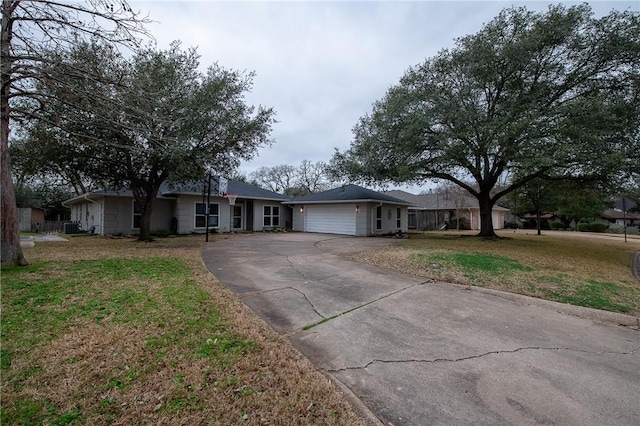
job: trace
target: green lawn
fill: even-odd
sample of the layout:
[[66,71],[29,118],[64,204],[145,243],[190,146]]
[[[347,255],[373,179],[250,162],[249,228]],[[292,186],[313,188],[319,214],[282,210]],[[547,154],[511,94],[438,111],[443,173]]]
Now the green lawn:
[[410,238],[398,244],[359,257],[363,260],[383,266],[437,280],[497,289],[576,305],[640,315],[640,285],[631,272],[630,263],[634,252],[640,249],[636,240],[625,243],[623,239],[611,240],[580,238],[572,236],[531,235],[508,233],[501,234],[506,238],[490,241],[475,238],[471,233],[450,231],[411,234]]
[[25,252],[31,266],[2,268],[2,312],[0,358],[2,385],[1,425],[126,424],[201,424],[276,423],[283,420],[286,424],[359,424],[359,420],[337,390],[282,338],[274,333],[206,270],[200,259],[201,239],[193,237],[160,240],[150,243],[94,237],[90,238],[71,238],[68,243],[40,243]]

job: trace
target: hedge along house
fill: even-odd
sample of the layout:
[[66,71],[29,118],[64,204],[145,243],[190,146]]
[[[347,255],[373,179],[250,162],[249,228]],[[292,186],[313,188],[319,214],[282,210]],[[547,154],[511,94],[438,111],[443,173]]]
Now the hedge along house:
[[[240,181],[228,180],[227,193],[235,195],[234,206],[229,198],[211,192],[209,228],[217,232],[259,231],[291,227],[291,209],[281,205],[290,198]],[[62,203],[71,210],[71,220],[80,224],[81,229],[87,230],[93,229],[95,233],[104,235],[123,234],[138,234],[140,224],[140,212],[130,190],[101,190],[77,196]],[[186,184],[165,183],[160,189],[151,214],[151,232],[181,234],[206,233],[206,199],[203,195],[205,186],[204,182],[193,182]]]
[[398,230],[406,232],[408,228],[408,207],[412,204],[403,200],[355,185],[346,185],[334,189],[290,200],[282,204],[293,206],[293,231],[325,233],[361,236],[370,236],[394,233]]

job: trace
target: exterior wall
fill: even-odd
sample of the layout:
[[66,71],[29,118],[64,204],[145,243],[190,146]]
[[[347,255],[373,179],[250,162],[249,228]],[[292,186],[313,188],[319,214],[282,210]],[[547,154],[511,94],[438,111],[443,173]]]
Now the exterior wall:
[[[177,220],[177,234],[205,233],[205,227],[196,227],[196,218],[195,213],[196,203],[202,203],[204,198],[200,195],[182,195],[177,198],[174,211],[174,215]],[[228,232],[230,227],[230,220],[231,214],[229,201],[222,197],[212,196],[210,199],[211,204],[218,204],[219,208],[219,226],[214,228],[220,232]]]
[[88,231],[93,226],[95,226],[95,233],[103,233],[103,213],[104,199],[99,200],[84,200],[70,206],[71,214],[70,220],[79,224],[79,229],[83,231]]
[[[81,222],[83,230],[88,230],[92,225],[96,226],[96,232],[103,235],[114,234],[136,234],[140,230],[134,229],[133,216],[133,198],[125,197],[106,197],[97,204],[89,206],[90,211],[89,218],[86,222]],[[172,215],[174,209],[173,204],[173,200],[159,198],[155,202],[151,217],[151,221],[150,228],[151,232],[162,230],[170,231]],[[72,208],[72,220],[76,219]]]
[[302,205],[293,205],[293,209],[291,209],[292,219],[292,230],[297,231],[304,232],[304,212],[301,212]]
[[492,220],[494,229],[502,229],[504,228],[505,216],[505,212],[500,210],[493,210],[492,215]]
[[[99,234],[135,234],[140,231],[134,228],[134,201],[132,197],[122,196],[110,196],[99,198],[92,197],[91,201],[81,199],[76,203],[69,206],[71,213],[70,220],[79,223],[82,230],[86,231],[95,225],[95,232]],[[150,232],[163,230],[180,234],[205,233],[205,227],[196,227],[196,217],[195,213],[196,203],[202,203],[202,195],[182,195],[176,198],[160,198],[156,199],[151,217]],[[279,228],[291,227],[292,219],[292,210],[289,206],[283,205],[278,201],[269,201],[245,199],[237,199],[235,205],[242,208],[242,219],[240,228],[232,228],[233,209],[227,198],[212,196],[210,200],[212,204],[218,204],[219,220],[216,228],[218,232],[240,231],[249,229],[259,231],[264,230],[264,205],[279,206]]]
[[18,219],[19,227],[19,232],[31,232],[31,217],[32,215],[31,208],[17,208]]
[[[405,206],[400,206],[392,204],[382,204],[382,225],[380,230],[376,229],[376,211],[378,203],[352,203],[339,203],[340,206],[350,206],[356,215],[356,223],[355,236],[364,236],[381,235],[393,233],[397,232],[397,208],[400,207],[401,211],[400,215],[401,225],[400,229],[406,233],[408,229],[408,208]],[[305,229],[305,214],[300,212],[300,208],[306,206],[299,204],[293,205],[292,216],[293,230],[303,232]],[[389,218],[389,211],[391,211],[391,218]],[[331,203],[326,204],[331,206]]]
[[282,205],[279,201],[258,200],[254,200],[253,215],[254,231],[262,231],[271,229],[275,227],[264,227],[264,206],[280,206],[279,224],[276,228],[284,229],[287,225],[292,226],[292,209],[287,205]]
[[[377,215],[377,209],[379,204],[373,204],[369,204],[368,209],[370,213],[370,222],[369,235],[378,235],[393,234],[399,229],[406,233],[408,229],[408,208],[405,206],[401,206],[383,203],[381,206],[382,210],[381,229],[377,229],[377,224],[378,220]],[[397,209],[400,208],[400,216],[401,226],[397,227]]]
[[[132,214],[132,208],[131,199],[123,198],[110,197],[104,208],[104,217],[102,226],[96,231],[101,234],[127,234],[131,228]],[[72,219],[74,219],[73,212],[72,214]]]
[[[232,220],[233,210],[228,199],[221,197],[211,197],[211,204],[219,204],[219,226],[215,228],[218,232],[240,231],[250,229],[257,231],[261,231],[265,229],[264,224],[264,206],[278,206],[280,211],[278,228],[284,228],[288,223],[291,227],[292,219],[292,210],[289,206],[283,205],[277,201],[253,200],[252,212],[248,210],[248,206],[251,200],[239,199],[235,201],[236,206],[241,206],[242,210],[242,224],[241,228],[232,228]],[[196,203],[202,203],[202,196],[196,195],[183,195],[177,198],[175,206],[174,214],[177,220],[177,234],[205,233],[205,227],[195,227],[195,207]]]

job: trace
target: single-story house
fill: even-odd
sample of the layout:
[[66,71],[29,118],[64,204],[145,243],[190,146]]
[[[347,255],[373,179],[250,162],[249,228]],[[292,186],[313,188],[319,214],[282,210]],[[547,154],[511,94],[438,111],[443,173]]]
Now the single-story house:
[[[226,192],[236,197],[225,197],[216,193],[211,193],[209,224],[210,228],[219,232],[252,231],[291,227],[291,208],[282,205],[289,197],[239,181],[229,180]],[[140,226],[140,211],[130,190],[100,190],[81,195],[65,201],[63,205],[71,209],[71,221],[78,223],[82,230],[92,230],[98,234],[137,234]],[[151,222],[151,233],[160,231],[178,234],[205,233],[206,229],[206,199],[203,195],[205,186],[204,182],[193,182],[188,184],[176,184],[166,183],[162,185],[152,211]],[[229,198],[235,198],[233,206]]]
[[405,233],[408,229],[408,209],[411,203],[401,199],[355,185],[346,185],[319,193],[293,199],[282,203],[293,207],[292,223],[294,231],[326,233],[360,236],[369,236],[395,233],[399,230]]
[[[445,193],[432,193],[415,195],[401,190],[386,191],[385,194],[408,202],[412,205],[408,210],[408,223],[409,229],[423,231],[440,229],[453,218],[457,216],[465,218],[470,229],[480,230],[480,211],[477,199],[470,196],[453,198]],[[509,210],[495,204],[492,210],[493,229],[504,229],[505,215]]]
[[600,218],[596,219],[597,222],[608,224],[614,224],[622,226],[636,226],[640,225],[640,214],[632,212],[626,213],[610,208],[601,213]]

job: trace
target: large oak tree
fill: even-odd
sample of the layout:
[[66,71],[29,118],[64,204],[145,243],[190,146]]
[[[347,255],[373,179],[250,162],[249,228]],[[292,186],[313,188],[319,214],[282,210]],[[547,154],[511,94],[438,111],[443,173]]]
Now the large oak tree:
[[[110,53],[108,47],[94,43],[80,43],[67,54],[51,61],[57,75],[66,75],[65,81],[54,80],[43,82],[40,91],[51,95],[51,100],[26,130],[35,152],[41,152],[44,146],[48,154],[46,161],[55,165],[48,170],[74,170],[94,182],[101,182],[112,189],[129,188],[141,213],[139,240],[149,240],[151,214],[160,186],[166,182],[181,182],[203,178],[208,173],[230,175],[242,159],[251,159],[258,147],[271,142],[268,138],[275,112],[270,108],[254,107],[245,102],[244,96],[251,89],[253,74],[226,69],[216,64],[211,65],[205,73],[199,72],[199,58],[195,49],[182,50],[178,42],[174,42],[168,50],[158,50],[153,47],[142,49],[129,60]],[[86,78],[84,74],[72,71],[85,69],[100,69],[110,84]]]
[[640,99],[640,14],[629,11],[613,11],[605,17],[596,18],[588,5],[569,7],[554,5],[544,13],[536,13],[523,8],[506,9],[475,34],[458,39],[454,48],[444,50],[407,71],[398,84],[390,88],[385,96],[374,104],[372,112],[362,117],[354,128],[354,139],[348,151],[335,153],[333,167],[355,180],[371,183],[420,183],[430,179],[451,181],[465,189],[478,199],[481,215],[481,237],[495,237],[490,211],[498,199],[535,178],[591,178],[618,176],[638,170]]
[[[37,83],[44,75],[41,70],[48,60],[43,54],[48,51],[59,51],[67,49],[70,43],[80,38],[90,38],[117,46],[137,47],[140,38],[145,36],[144,26],[149,20],[133,11],[125,0],[115,2],[108,0],[90,0],[83,2],[48,0],[2,0],[1,7],[0,62],[0,145],[1,265],[26,265],[26,261],[20,246],[16,205],[9,148],[10,129],[17,123],[30,119],[38,108],[47,102],[47,98],[37,91]],[[59,76],[47,75],[50,80]],[[22,107],[15,107],[19,100]]]

